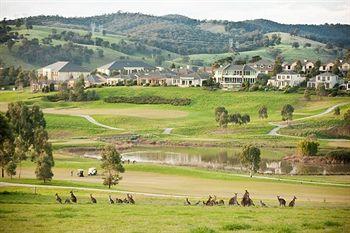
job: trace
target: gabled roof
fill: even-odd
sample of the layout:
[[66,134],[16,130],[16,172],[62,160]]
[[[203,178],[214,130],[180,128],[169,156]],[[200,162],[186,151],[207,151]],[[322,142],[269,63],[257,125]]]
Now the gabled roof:
[[88,75],[85,79],[85,81],[87,81],[94,84],[99,84],[106,83],[106,78],[100,75],[96,74],[92,75]]
[[72,63],[73,62],[65,61],[60,61],[53,63],[42,68],[43,69],[49,69],[53,72],[89,72],[89,70],[87,68],[83,67],[80,66]]
[[324,72],[326,73],[321,73],[318,75],[316,76],[322,76],[320,77],[327,76],[338,76],[334,74],[329,72]]
[[280,73],[277,74],[287,74],[294,75],[299,74],[291,70],[288,71],[284,71]]
[[148,68],[152,68],[154,67],[142,61],[121,60],[120,60],[116,60],[112,62],[103,66],[99,67],[99,69],[117,70],[120,70],[125,68],[126,67],[139,67]]
[[176,73],[175,73],[171,71],[162,72],[157,70],[156,71],[148,72],[149,73],[144,73],[139,76],[140,78],[144,78],[159,79],[164,79],[176,77]]

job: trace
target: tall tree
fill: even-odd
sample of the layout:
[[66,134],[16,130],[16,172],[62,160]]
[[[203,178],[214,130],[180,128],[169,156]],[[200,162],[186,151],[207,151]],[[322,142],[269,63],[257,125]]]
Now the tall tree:
[[13,147],[13,137],[12,128],[7,118],[1,113],[0,114],[0,161],[0,165],[2,172],[2,177],[4,177],[4,173],[5,169],[9,162],[13,160],[13,151],[14,153]]
[[296,65],[294,69],[294,70],[296,73],[300,73],[302,70],[302,64],[300,60],[299,59],[296,63]]
[[319,96],[320,101],[324,95],[325,97],[327,94],[327,92],[325,88],[325,85],[321,84],[317,86],[316,91],[316,95]]
[[285,105],[284,105],[281,111],[282,120],[285,121],[287,121],[292,120],[293,116],[294,108],[292,105],[288,104],[287,104]]
[[260,154],[260,149],[252,145],[246,145],[242,148],[242,152],[240,154],[240,160],[242,164],[248,168],[250,172],[250,176],[252,176],[252,173],[257,171],[259,169],[260,161],[261,161]]
[[102,153],[102,160],[101,158],[102,163],[101,166],[103,170],[104,168],[104,180],[103,184],[108,185],[109,189],[112,185],[114,185],[118,184],[120,179],[121,179],[120,173],[123,173],[125,170],[122,164],[122,158],[121,156],[113,145],[107,145],[103,148]]
[[282,72],[282,61],[281,57],[278,56],[275,61],[273,70],[273,74],[274,76],[277,75],[277,74]]
[[28,147],[27,149],[26,144],[23,140],[20,135],[15,139],[14,144],[15,147],[14,152],[14,158],[17,163],[19,163],[19,170],[20,168],[18,175],[19,180],[21,177],[22,161],[26,160],[27,159]]
[[53,161],[52,156],[48,155],[45,151],[43,151],[39,154],[39,158],[37,160],[37,166],[35,171],[36,175],[37,178],[44,181],[44,183],[51,180],[53,176],[52,168],[54,165]]
[[268,118],[268,116],[267,107],[264,105],[260,107],[258,111],[259,115],[259,118],[265,119],[263,118]]

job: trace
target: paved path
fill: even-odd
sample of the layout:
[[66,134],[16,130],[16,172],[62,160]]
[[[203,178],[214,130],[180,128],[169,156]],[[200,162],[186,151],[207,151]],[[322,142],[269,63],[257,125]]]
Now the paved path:
[[[283,122],[269,122],[270,125],[277,126],[274,128],[269,132],[268,131],[268,135],[275,136],[281,136],[295,138],[304,138],[302,137],[288,135],[284,135],[277,132],[280,130],[280,129],[288,127],[289,125]],[[308,119],[320,117],[330,113],[337,107],[339,107],[350,103],[348,102],[344,103],[341,103],[328,108],[325,111],[318,114],[305,117],[294,120],[290,123],[293,124],[294,122],[306,120]],[[331,141],[350,141],[350,140],[344,139],[320,139],[318,140]]]
[[107,125],[102,124],[98,122],[90,116],[88,115],[82,115],[78,114],[80,115],[73,115],[76,116],[82,117],[84,118],[90,122],[91,123],[101,127],[113,130],[124,130],[124,129],[112,127]]

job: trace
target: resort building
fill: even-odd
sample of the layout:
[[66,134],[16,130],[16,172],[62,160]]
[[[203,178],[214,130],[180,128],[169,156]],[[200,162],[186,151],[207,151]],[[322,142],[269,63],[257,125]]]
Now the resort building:
[[284,71],[284,72],[277,74],[276,77],[269,79],[267,84],[273,86],[277,87],[280,89],[284,88],[288,86],[292,87],[297,86],[299,86],[304,80],[305,82],[305,77],[303,77],[299,74],[293,71]]
[[49,81],[55,81],[62,82],[66,81],[71,78],[76,79],[81,76],[81,75],[85,77],[90,74],[89,70],[85,68],[72,63],[67,61],[59,61],[44,67],[37,70],[38,74],[38,76],[42,76],[47,77],[48,82]]
[[216,82],[220,83],[221,86],[226,89],[231,89],[240,88],[244,82],[248,82],[250,84],[254,84],[256,81],[259,71],[248,65],[241,65],[229,64],[227,65],[219,68],[215,71],[214,78]]
[[324,85],[325,87],[325,89],[329,89],[333,88],[336,84],[341,84],[341,81],[338,76],[329,72],[325,72],[327,73],[322,73],[311,79],[307,82],[307,87],[310,88],[316,88],[320,85]]

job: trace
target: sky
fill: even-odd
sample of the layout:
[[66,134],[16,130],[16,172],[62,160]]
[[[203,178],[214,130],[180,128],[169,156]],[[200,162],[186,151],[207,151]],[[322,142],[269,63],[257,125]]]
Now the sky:
[[111,0],[0,0],[0,18],[6,17],[10,19],[38,15],[59,15],[68,17],[89,16],[112,13],[119,11],[128,12],[137,12],[159,16],[169,14],[179,14],[198,19],[215,19],[237,21],[262,18],[271,20],[282,23],[301,24],[314,24],[333,23],[350,24],[350,0],[215,0]]

